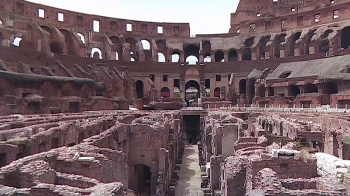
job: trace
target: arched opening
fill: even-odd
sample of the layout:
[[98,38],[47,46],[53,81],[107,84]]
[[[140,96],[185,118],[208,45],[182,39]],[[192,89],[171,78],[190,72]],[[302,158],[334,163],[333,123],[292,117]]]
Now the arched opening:
[[199,47],[193,44],[189,44],[191,45],[186,46],[184,50],[185,58],[186,60],[189,56],[193,56],[197,58],[197,62],[198,62],[199,56]]
[[22,40],[22,38],[18,37],[16,37],[13,42],[12,44],[17,47],[20,47],[20,43]]
[[300,90],[298,86],[294,85],[290,85],[288,88],[289,97],[290,96],[291,96],[295,97],[300,94]]
[[151,191],[151,181],[152,173],[150,167],[147,166],[142,164],[139,164],[134,166],[135,174],[135,189],[137,190],[133,190],[139,195],[149,195]]
[[222,51],[217,51],[215,54],[215,62],[224,62],[224,52]]
[[198,58],[196,56],[190,55],[192,56],[188,56],[186,59],[186,62],[191,65],[195,65],[198,61]]
[[210,53],[206,53],[203,57],[204,57],[203,61],[206,62],[211,62],[211,54]]
[[320,42],[319,49],[320,54],[322,52],[327,53],[328,52],[330,47],[329,46],[329,40],[328,39],[324,39]]
[[247,39],[246,39],[244,43],[245,45],[245,47],[251,47],[254,43],[254,41],[255,37],[251,37]]
[[176,52],[175,50],[172,54],[172,63],[176,63],[180,61],[180,52],[176,50]]
[[143,50],[150,50],[151,49],[151,45],[149,41],[144,39],[142,40],[141,41],[143,48]]
[[98,48],[94,48],[91,50],[92,58],[97,59],[102,59],[102,53],[100,49]]
[[259,50],[260,55],[260,59],[264,59],[265,57],[265,53],[267,49],[267,44],[270,40],[271,36],[269,35],[270,36],[265,36],[261,38],[260,43],[260,52]]
[[84,45],[85,43],[85,38],[83,34],[79,33],[76,34],[80,37],[80,41],[81,40]]
[[200,86],[198,82],[193,80],[188,81],[185,85],[185,101],[188,102],[191,100],[193,101],[197,101],[197,97],[198,99],[200,96]]
[[119,53],[117,52],[115,52],[115,60],[119,60]]
[[220,87],[218,87],[214,89],[214,97],[216,97],[220,98]]
[[306,84],[304,87],[304,93],[318,93],[318,87],[316,85],[312,84],[308,83],[310,84]]
[[350,26],[343,28],[343,30],[341,32],[341,48],[346,49],[348,49],[350,45]]
[[326,82],[324,85],[323,94],[337,94],[338,92],[338,85],[334,82]]
[[166,61],[165,57],[163,53],[158,52],[158,62],[166,62]]
[[239,86],[239,94],[242,95],[246,95],[246,79],[242,79],[241,81],[240,79]]
[[310,52],[310,50],[309,49],[312,38],[315,34],[315,31],[318,29],[312,29],[314,30],[310,30],[307,35],[304,42],[305,42],[304,46],[305,54],[309,54]]
[[293,39],[290,45],[290,47],[289,56],[293,56],[295,55],[294,52],[295,46],[297,42],[300,38],[301,36],[301,32],[297,32],[293,35]]
[[242,52],[242,60],[251,60],[252,59],[251,48],[244,48]]
[[233,49],[229,51],[228,56],[228,61],[238,61],[238,54],[236,50]]
[[63,54],[63,48],[60,43],[57,42],[53,42],[50,44],[50,48],[51,52],[58,54]]
[[51,35],[51,28],[47,26],[40,26],[42,29]]
[[170,89],[166,87],[163,87],[161,90],[161,97],[164,98],[170,98]]
[[76,96],[77,89],[75,85],[71,83],[66,83],[62,88],[62,95],[63,97],[68,96],[66,97],[72,96]]
[[143,98],[144,96],[144,83],[141,81],[139,80],[135,82],[136,90],[137,99]]
[[286,34],[282,34],[278,36],[275,42],[274,47],[274,58],[280,58],[281,44],[285,42],[285,40]]
[[2,25],[3,24],[1,20],[0,21],[0,25]]

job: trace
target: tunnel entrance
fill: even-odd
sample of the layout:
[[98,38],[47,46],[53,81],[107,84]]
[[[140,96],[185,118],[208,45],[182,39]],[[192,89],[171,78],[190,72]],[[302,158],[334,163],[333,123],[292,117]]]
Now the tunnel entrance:
[[200,115],[187,115],[183,116],[183,121],[184,131],[186,134],[186,138],[189,142],[191,144],[196,144],[198,140],[200,137],[199,132],[200,134]]
[[135,177],[136,183],[135,181],[136,194],[141,195],[150,195],[151,193],[151,179],[152,173],[150,167],[147,166],[142,164],[137,164],[139,165],[135,165]]

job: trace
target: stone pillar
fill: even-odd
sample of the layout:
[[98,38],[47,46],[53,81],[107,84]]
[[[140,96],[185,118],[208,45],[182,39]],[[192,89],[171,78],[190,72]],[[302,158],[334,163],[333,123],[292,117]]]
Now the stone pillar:
[[233,144],[238,140],[239,136],[239,128],[237,124],[225,124],[222,130],[222,156],[223,160],[229,156],[233,155],[234,149],[234,148]]
[[300,48],[294,48],[294,56],[300,56]]
[[285,51],[286,50],[282,49],[280,51],[280,58],[284,58],[286,55],[285,56]]
[[219,190],[221,188],[221,184],[220,180],[221,170],[220,166],[222,161],[222,156],[218,156],[213,155],[210,159],[210,189],[213,190]]
[[309,46],[309,54],[315,54],[315,47],[313,46]]
[[151,196],[156,196],[156,188],[158,184],[158,172],[154,171],[152,171],[151,182]]
[[229,61],[229,57],[228,53],[230,52],[226,51],[224,53],[224,62],[228,62]]

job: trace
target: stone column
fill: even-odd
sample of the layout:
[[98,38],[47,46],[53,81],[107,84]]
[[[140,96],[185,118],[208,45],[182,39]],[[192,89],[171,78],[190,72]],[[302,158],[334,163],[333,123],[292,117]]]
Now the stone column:
[[212,155],[210,159],[210,189],[213,190],[219,190],[221,187],[220,177],[221,173],[220,165],[222,161],[222,155],[218,156]]

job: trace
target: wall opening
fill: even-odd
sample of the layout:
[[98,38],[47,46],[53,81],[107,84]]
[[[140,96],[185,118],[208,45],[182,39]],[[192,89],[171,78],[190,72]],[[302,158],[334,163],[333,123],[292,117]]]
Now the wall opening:
[[228,61],[238,61],[238,55],[237,51],[233,49],[234,50],[230,50],[228,56]]
[[350,45],[350,28],[349,26],[344,28],[343,29],[341,32],[341,48],[346,49],[348,49]]
[[57,18],[59,22],[64,22],[64,14],[62,13],[58,13],[58,18]]
[[206,53],[203,57],[204,57],[203,61],[206,62],[211,62],[211,54],[210,53]]
[[217,51],[215,54],[215,62],[224,62],[224,52],[222,51]]
[[189,101],[192,100],[192,102],[197,100],[200,96],[200,86],[198,82],[193,80],[189,80],[185,85],[185,100],[187,103],[187,105],[189,105]]
[[161,97],[164,98],[170,98],[170,89],[166,87],[163,87],[161,90]]
[[188,56],[186,59],[186,62],[191,65],[195,65],[198,61],[198,58],[196,56],[190,55],[192,56]]
[[128,32],[132,32],[132,24],[128,23],[126,25],[126,31]]
[[139,80],[135,82],[136,87],[136,91],[137,99],[143,98],[144,96],[144,83],[140,80]]
[[94,48],[91,50],[91,54],[92,56],[91,57],[95,59],[102,59],[102,51],[98,48]]
[[267,92],[268,96],[274,96],[274,88],[272,87],[267,87]]
[[197,62],[198,62],[199,56],[199,47],[193,44],[186,46],[184,50],[185,58],[186,60],[189,56],[193,56],[197,58]]
[[80,37],[80,41],[81,40],[84,45],[85,43],[85,38],[83,34],[79,33],[76,34]]
[[173,51],[172,56],[171,62],[174,63],[181,61],[180,60],[180,52],[178,51]]
[[290,85],[288,88],[289,92],[289,96],[291,96],[295,97],[300,94],[300,90],[298,86],[294,85]]
[[135,186],[136,190],[133,190],[139,195],[149,195],[151,191],[151,181],[152,173],[150,167],[147,166],[142,164],[139,164],[134,166],[135,172]]
[[242,52],[242,60],[251,60],[252,59],[251,48],[244,48]]
[[159,34],[163,34],[163,27],[162,26],[158,26],[157,29],[157,33]]
[[239,94],[242,95],[246,95],[246,79],[242,79],[241,81],[240,79],[239,86]]
[[316,85],[312,84],[306,84],[304,88],[304,93],[318,93],[318,87]]
[[7,154],[5,153],[0,153],[0,168],[6,165],[7,165]]
[[199,135],[200,131],[200,116],[198,115],[184,115],[183,118],[184,132],[186,133],[187,139],[188,140],[190,144],[196,144],[200,137]]
[[337,94],[338,92],[338,85],[334,82],[327,82],[323,85],[325,86],[323,93],[326,94]]
[[143,50],[150,50],[151,48],[150,42],[147,40],[141,40],[142,46],[143,46]]
[[286,34],[282,34],[278,36],[275,42],[274,47],[274,58],[280,58],[280,53],[282,44],[281,46],[281,44],[285,42],[285,40]]
[[58,54],[63,54],[63,47],[57,42],[53,42],[50,44],[50,48],[51,52]]
[[214,89],[214,97],[216,97],[220,98],[220,87],[218,87]]
[[80,103],[78,102],[69,102],[69,112],[72,113],[79,113],[80,111]]
[[18,37],[16,37],[13,42],[12,44],[17,47],[20,47],[20,43],[22,40],[22,38]]
[[166,61],[165,57],[163,53],[158,53],[158,62],[166,62]]
[[43,9],[38,9],[38,14],[39,18],[45,18],[45,10]]
[[99,32],[100,30],[100,22],[96,20],[93,20],[93,31],[95,32]]

